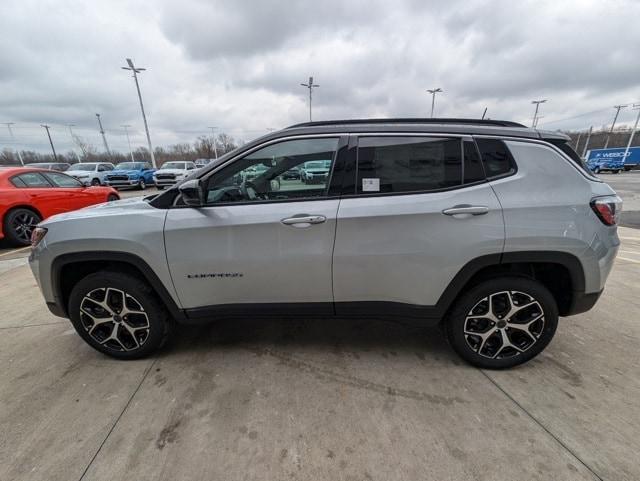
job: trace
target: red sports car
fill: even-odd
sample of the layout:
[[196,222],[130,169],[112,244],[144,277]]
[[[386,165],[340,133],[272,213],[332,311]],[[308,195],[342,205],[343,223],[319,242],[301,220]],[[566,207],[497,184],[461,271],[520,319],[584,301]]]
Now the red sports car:
[[110,187],[86,187],[80,182],[74,178],[62,173],[49,170],[30,168],[9,168],[0,170],[0,239],[5,238],[11,243],[17,245],[29,245],[31,233],[37,223],[52,215],[78,209],[95,204],[116,200],[120,198],[116,190]]

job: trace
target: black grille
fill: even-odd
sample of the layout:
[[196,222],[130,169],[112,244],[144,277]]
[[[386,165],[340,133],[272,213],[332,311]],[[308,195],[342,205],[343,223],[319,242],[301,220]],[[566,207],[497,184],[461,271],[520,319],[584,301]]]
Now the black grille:
[[110,181],[125,181],[129,180],[127,175],[113,175],[108,177],[107,179]]
[[175,179],[175,174],[156,174],[156,178],[160,180],[171,180]]

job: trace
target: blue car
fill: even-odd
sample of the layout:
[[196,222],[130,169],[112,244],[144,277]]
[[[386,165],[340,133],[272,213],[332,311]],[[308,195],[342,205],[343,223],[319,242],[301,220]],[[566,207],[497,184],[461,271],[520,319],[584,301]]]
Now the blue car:
[[118,189],[123,188],[137,188],[141,190],[145,189],[147,185],[153,185],[153,175],[156,169],[153,169],[150,163],[146,162],[123,162],[115,166],[115,169],[108,174],[105,179],[105,184]]

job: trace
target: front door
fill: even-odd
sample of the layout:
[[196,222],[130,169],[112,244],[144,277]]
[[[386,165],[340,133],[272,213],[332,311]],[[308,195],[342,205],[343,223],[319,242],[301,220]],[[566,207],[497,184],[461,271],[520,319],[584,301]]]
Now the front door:
[[199,208],[177,206],[168,211],[165,228],[166,252],[171,273],[180,301],[191,317],[244,313],[268,314],[282,311],[304,313],[308,310],[319,315],[333,313],[331,265],[339,198],[329,194],[330,178],[318,183],[306,184],[299,178],[293,179],[282,174],[309,161],[318,160],[327,161],[334,167],[340,138],[324,137],[279,141],[257,149],[223,166],[203,180],[206,190],[207,206]]

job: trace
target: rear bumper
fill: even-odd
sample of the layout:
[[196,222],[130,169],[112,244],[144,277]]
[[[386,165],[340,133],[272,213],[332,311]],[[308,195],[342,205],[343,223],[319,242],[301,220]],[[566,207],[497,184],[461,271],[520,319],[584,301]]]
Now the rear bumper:
[[573,293],[572,300],[566,311],[561,314],[563,316],[570,316],[580,314],[589,311],[597,302],[603,291],[602,289],[601,291],[593,293],[587,293],[580,291],[574,291]]

